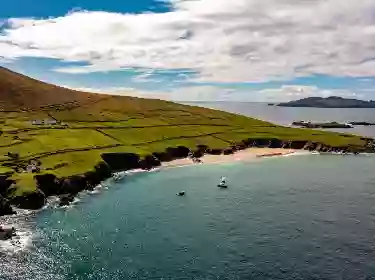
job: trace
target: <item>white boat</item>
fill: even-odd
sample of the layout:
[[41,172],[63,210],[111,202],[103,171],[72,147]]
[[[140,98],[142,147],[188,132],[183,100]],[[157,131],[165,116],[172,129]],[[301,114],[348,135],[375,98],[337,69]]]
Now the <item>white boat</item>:
[[223,188],[227,188],[228,186],[227,185],[226,178],[225,177],[221,177],[220,180],[220,184],[219,182],[218,187]]

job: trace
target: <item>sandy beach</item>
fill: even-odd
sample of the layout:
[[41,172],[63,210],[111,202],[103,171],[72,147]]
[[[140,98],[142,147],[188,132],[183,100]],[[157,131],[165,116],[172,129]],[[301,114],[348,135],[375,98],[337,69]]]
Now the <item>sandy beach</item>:
[[[228,162],[241,161],[248,161],[255,160],[260,158],[269,157],[282,156],[292,154],[297,152],[293,149],[289,149],[259,148],[250,148],[245,150],[239,151],[231,155],[205,155],[201,158],[202,164],[224,163]],[[184,166],[196,164],[189,158],[185,158],[183,159],[179,159],[169,162],[162,163],[163,167],[171,167]]]

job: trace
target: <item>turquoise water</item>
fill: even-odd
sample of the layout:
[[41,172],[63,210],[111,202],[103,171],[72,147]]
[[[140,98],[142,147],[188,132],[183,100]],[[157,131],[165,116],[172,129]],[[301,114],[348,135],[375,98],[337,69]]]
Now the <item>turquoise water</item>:
[[[5,251],[0,255],[0,279],[215,279],[375,279],[375,171],[375,156],[334,156],[302,155],[237,163],[193,166],[132,175],[117,183],[108,182],[108,189],[102,189],[100,195],[82,195],[81,201],[72,207],[63,209],[48,209],[36,214],[26,215],[17,218],[18,224],[34,232],[29,245],[17,252]],[[221,175],[227,176],[230,186],[227,190],[215,187]],[[175,193],[182,190],[187,192],[186,197],[178,197]]]

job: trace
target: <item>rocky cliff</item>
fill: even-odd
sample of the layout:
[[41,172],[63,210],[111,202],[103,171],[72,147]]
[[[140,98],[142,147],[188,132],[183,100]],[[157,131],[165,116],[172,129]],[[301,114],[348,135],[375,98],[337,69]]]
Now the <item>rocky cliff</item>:
[[330,146],[320,143],[300,140],[298,141],[283,141],[279,139],[255,139],[249,138],[235,144],[225,149],[210,149],[208,146],[202,145],[197,146],[195,151],[183,146],[167,148],[164,152],[153,153],[142,158],[139,155],[131,153],[106,153],[102,154],[103,162],[98,163],[93,170],[84,174],[62,178],[58,178],[52,174],[38,174],[34,176],[38,191],[7,201],[3,196],[14,182],[10,180],[7,176],[0,177],[0,215],[8,215],[14,213],[11,204],[19,208],[32,209],[38,209],[44,206],[46,202],[46,198],[50,196],[60,196],[60,205],[66,205],[72,202],[75,196],[79,193],[85,190],[91,190],[103,181],[111,177],[114,172],[136,169],[141,169],[148,170],[160,166],[163,162],[167,162],[176,159],[185,158],[191,155],[194,157],[200,157],[206,154],[220,155],[221,154],[228,155],[247,148],[256,147],[280,148],[326,152],[342,152],[346,153],[375,152],[375,143],[373,139],[369,138],[361,138],[368,143],[363,147],[352,146],[336,147]]

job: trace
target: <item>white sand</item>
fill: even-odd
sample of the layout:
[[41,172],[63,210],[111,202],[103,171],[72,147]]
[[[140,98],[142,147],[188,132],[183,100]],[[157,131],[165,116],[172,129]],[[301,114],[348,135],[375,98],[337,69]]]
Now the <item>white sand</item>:
[[[245,150],[239,151],[231,155],[204,155],[201,159],[203,164],[206,163],[212,164],[213,163],[224,163],[238,161],[245,161],[256,160],[257,158],[268,157],[281,156],[295,153],[296,151],[291,149],[287,149],[261,148],[249,148]],[[185,158],[183,159],[179,159],[169,162],[162,163],[164,167],[171,167],[184,166],[196,164],[189,158]]]

